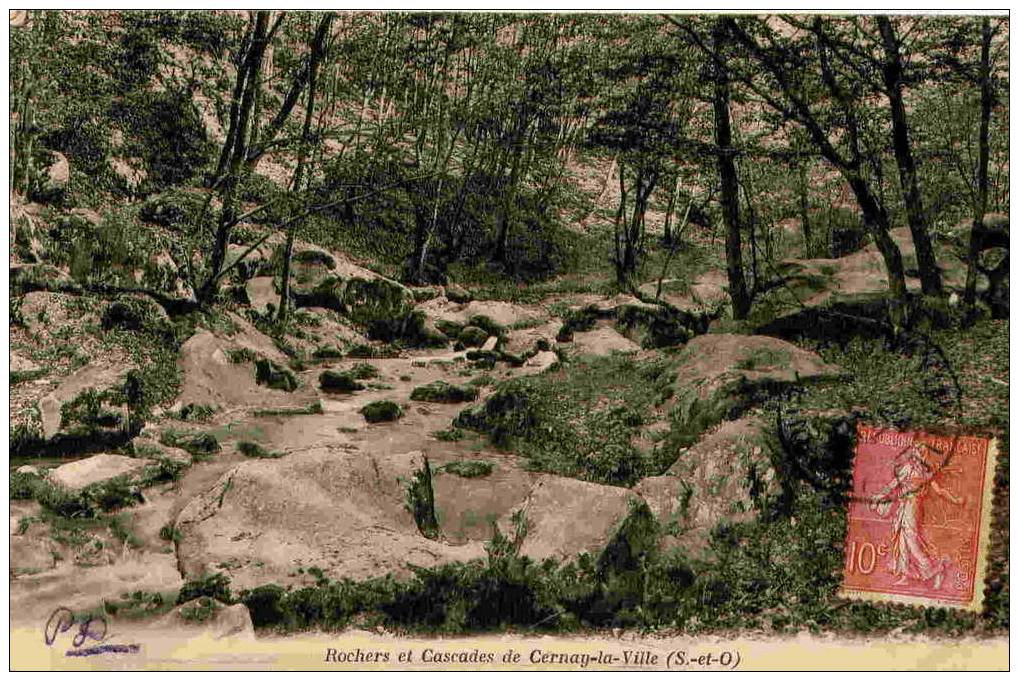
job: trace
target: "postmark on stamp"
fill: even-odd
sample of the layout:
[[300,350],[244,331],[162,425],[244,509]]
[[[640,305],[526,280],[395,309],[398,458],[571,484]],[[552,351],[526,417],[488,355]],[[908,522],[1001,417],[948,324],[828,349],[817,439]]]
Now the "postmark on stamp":
[[848,598],[981,610],[991,514],[995,444],[992,438],[859,426],[854,464],[853,491],[848,513],[843,582],[839,594]]

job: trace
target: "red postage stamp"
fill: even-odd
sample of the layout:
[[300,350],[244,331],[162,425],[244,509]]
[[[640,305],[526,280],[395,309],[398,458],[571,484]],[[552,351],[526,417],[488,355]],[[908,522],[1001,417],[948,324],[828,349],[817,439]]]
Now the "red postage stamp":
[[975,611],[981,609],[991,513],[995,444],[992,438],[878,428],[859,425],[854,465],[853,492],[848,514],[843,583],[839,595],[849,598],[960,608]]

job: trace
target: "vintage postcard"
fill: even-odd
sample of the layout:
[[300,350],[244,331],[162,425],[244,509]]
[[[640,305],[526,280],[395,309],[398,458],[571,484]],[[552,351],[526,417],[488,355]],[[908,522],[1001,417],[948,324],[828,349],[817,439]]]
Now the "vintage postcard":
[[259,6],[250,9],[11,9],[5,34],[9,63],[9,668],[16,670],[1000,670],[1009,668],[1009,14],[791,12],[303,10]]

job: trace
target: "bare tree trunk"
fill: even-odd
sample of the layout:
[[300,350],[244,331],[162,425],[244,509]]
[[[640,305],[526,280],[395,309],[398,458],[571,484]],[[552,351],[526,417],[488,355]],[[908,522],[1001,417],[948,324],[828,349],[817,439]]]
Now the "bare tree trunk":
[[720,198],[726,234],[726,261],[730,295],[732,300],[734,319],[745,319],[749,314],[750,302],[746,287],[742,264],[738,190],[738,184],[732,140],[729,104],[730,96],[728,76],[725,64],[725,52],[724,48],[726,29],[720,17],[714,25],[712,34],[713,46],[719,58],[714,67],[714,80],[713,101],[715,140],[720,181]]
[[217,226],[211,254],[208,277],[199,291],[198,300],[201,304],[206,304],[214,299],[217,294],[230,234],[236,218],[236,187],[246,153],[247,134],[254,95],[254,86],[259,77],[259,70],[267,41],[268,11],[258,11],[252,44],[243,69],[238,72],[237,79],[245,82],[230,159],[230,163],[223,186],[222,208]]
[[931,240],[927,230],[927,225],[916,167],[911,148],[906,112],[902,91],[903,70],[898,39],[888,16],[878,16],[876,20],[882,37],[885,55],[883,70],[884,83],[890,106],[892,119],[892,141],[911,233],[915,248],[922,289],[925,295],[940,295],[943,290],[942,280]]
[[[317,84],[318,68],[325,51],[325,42],[333,16],[333,12],[327,12],[322,18],[312,42],[309,68],[307,104],[297,162],[292,181],[292,191],[296,194],[300,192],[304,182],[312,124],[314,115]],[[289,316],[291,265],[295,237],[299,229],[300,222],[295,222],[288,227],[284,253],[281,280],[281,293],[277,318],[278,323],[284,323]]]
[[992,110],[993,96],[991,77],[990,50],[992,37],[989,17],[983,16],[981,23],[981,52],[980,75],[981,97],[981,117],[979,131],[979,147],[977,177],[977,189],[975,197],[973,220],[967,257],[967,273],[964,296],[964,304],[969,312],[974,309],[976,301],[977,264],[979,257],[981,237],[984,231],[984,217],[986,212],[988,192],[989,142],[989,128]]

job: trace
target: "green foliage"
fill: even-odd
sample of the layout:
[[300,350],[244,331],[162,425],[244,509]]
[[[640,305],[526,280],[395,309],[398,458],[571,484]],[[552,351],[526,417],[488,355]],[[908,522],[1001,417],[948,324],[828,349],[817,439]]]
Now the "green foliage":
[[403,411],[396,402],[388,400],[372,401],[360,409],[360,412],[367,422],[372,423],[395,421],[403,416]]
[[431,466],[426,458],[423,467],[415,471],[409,480],[404,481],[406,495],[405,506],[412,515],[418,528],[422,535],[430,539],[437,539],[440,531],[435,512],[435,503],[432,482],[432,475]]
[[170,542],[178,543],[182,537],[180,530],[176,526],[173,521],[171,521],[163,525],[160,530],[159,535],[160,539]]
[[378,368],[368,363],[356,363],[347,371],[354,380],[363,380],[377,378],[380,374]]
[[162,433],[160,440],[164,445],[183,449],[194,455],[204,455],[218,453],[221,449],[219,442],[214,435],[207,432],[188,432],[170,429]]
[[444,381],[436,381],[422,386],[416,387],[412,392],[410,397],[412,401],[423,401],[445,403],[459,403],[476,400],[478,396],[478,389],[473,386],[461,386],[448,383]]
[[326,344],[316,348],[313,352],[313,357],[320,359],[337,359],[342,358],[344,354],[342,350],[336,346],[331,344]]
[[451,462],[445,464],[440,468],[441,472],[450,473],[465,478],[471,478],[484,477],[490,475],[496,466],[493,462],[484,460],[460,460]]
[[260,358],[255,361],[256,369],[255,376],[256,382],[269,388],[292,392],[298,388],[299,382],[295,374],[287,368],[265,358]]
[[342,371],[326,370],[320,374],[319,379],[320,388],[325,391],[341,393],[345,393],[364,390],[366,386],[356,379],[350,371]]
[[208,573],[198,578],[187,581],[180,589],[177,599],[177,604],[183,604],[201,598],[210,598],[228,604],[233,602],[230,586],[230,578],[223,573]]
[[183,461],[166,458],[161,458],[155,463],[144,468],[142,474],[140,482],[143,487],[146,487],[169,482],[177,482],[182,476],[184,471],[189,467],[189,463]]
[[647,458],[630,443],[634,433],[650,410],[662,381],[663,370],[658,363],[640,363],[627,356],[613,356],[582,359],[557,371],[499,383],[495,393],[480,406],[462,412],[454,422],[454,426],[487,433],[496,445],[518,451],[529,458],[530,468],[608,484],[631,485],[651,470]]
[[303,407],[259,409],[252,412],[253,416],[287,416],[302,415],[323,414],[323,408],[320,401],[316,401]]
[[126,477],[117,477],[90,485],[78,491],[67,490],[55,485],[36,475],[28,473],[11,472],[9,494],[11,500],[35,500],[49,513],[62,518],[75,519],[79,518],[88,519],[96,517],[104,513],[141,503],[143,499],[137,487]]
[[247,440],[237,441],[237,450],[245,456],[253,458],[278,458],[281,454],[272,451],[255,442]]
[[206,421],[214,417],[216,411],[215,407],[207,404],[189,403],[181,407],[177,417],[183,421],[198,421],[196,422]]
[[466,347],[480,347],[488,340],[489,334],[481,328],[474,326],[466,326],[460,332],[458,336],[459,343]]
[[139,207],[138,213],[140,220],[158,225],[186,235],[193,233],[206,205],[206,196],[179,189],[175,189],[148,199]]
[[254,362],[260,358],[259,354],[249,348],[243,347],[236,349],[231,349],[227,354],[230,361],[234,364],[241,364],[247,362]]

